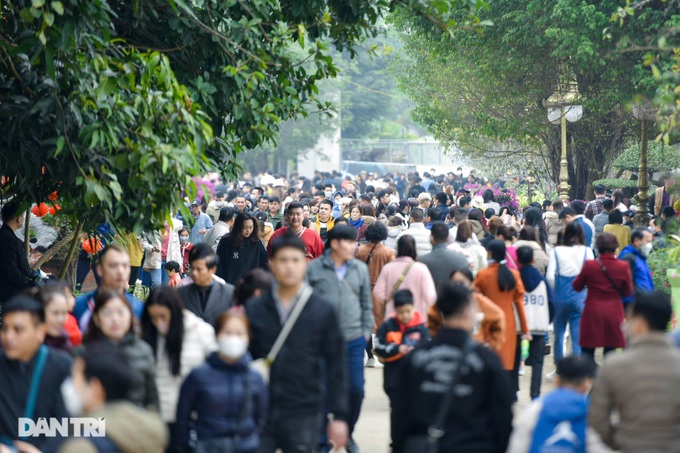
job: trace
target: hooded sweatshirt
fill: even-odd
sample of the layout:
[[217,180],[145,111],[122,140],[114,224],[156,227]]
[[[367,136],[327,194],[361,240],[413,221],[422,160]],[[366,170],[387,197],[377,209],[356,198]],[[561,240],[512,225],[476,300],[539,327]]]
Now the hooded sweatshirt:
[[[168,443],[168,433],[167,428],[158,414],[144,410],[127,401],[117,401],[106,404],[98,411],[88,414],[88,417],[105,418],[106,439],[114,444],[121,453],[151,452],[159,452],[164,450]],[[90,439],[84,437],[71,439],[60,449],[60,453],[95,453],[99,451]]]
[[[541,310],[548,308],[549,321],[553,319],[554,309],[553,305],[555,301],[554,292],[543,275],[538,270],[532,266],[525,266],[519,270],[525,289],[525,314],[529,328],[532,333],[543,333],[547,331],[545,325],[538,327],[535,323],[543,324],[545,320],[542,316],[546,313]],[[545,289],[536,291],[541,283],[545,283]],[[548,299],[544,301],[539,300],[544,296]],[[530,315],[526,314],[528,310],[532,313]]]

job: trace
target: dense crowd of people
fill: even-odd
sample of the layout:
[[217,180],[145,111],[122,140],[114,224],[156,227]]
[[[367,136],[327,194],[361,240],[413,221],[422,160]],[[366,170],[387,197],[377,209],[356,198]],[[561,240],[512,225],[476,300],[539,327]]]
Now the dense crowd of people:
[[[393,452],[526,452],[675,451],[680,443],[679,400],[673,395],[680,378],[680,355],[666,335],[672,314],[669,297],[655,289],[647,258],[664,233],[677,232],[673,176],[666,175],[651,204],[655,217],[650,227],[633,227],[630,202],[622,193],[595,186],[593,201],[548,200],[516,209],[499,203],[490,187],[468,190],[464,184],[477,182],[474,173],[465,178],[459,172],[377,176],[369,173],[344,178],[324,173],[289,180],[267,174],[216,187],[214,194],[186,202],[187,207],[158,230],[137,235],[101,225],[96,238],[84,237],[75,287],[32,269],[18,235],[24,216],[14,201],[3,205],[0,233],[0,301],[2,312],[0,367],[0,451],[248,452],[361,451],[354,435],[365,395],[365,367],[383,367],[385,392],[390,400],[390,446]],[[18,436],[18,418],[46,419],[68,417],[105,418],[106,437]],[[513,425],[513,407],[521,389],[533,400]],[[97,288],[88,293],[79,292],[90,268],[95,272]],[[530,388],[519,389],[524,367],[531,368]],[[145,301],[137,299],[133,290],[141,284],[151,289]],[[540,390],[545,374],[556,389],[545,396]],[[545,356],[552,354],[555,367],[544,374]],[[598,348],[606,357],[599,367],[595,361]]]

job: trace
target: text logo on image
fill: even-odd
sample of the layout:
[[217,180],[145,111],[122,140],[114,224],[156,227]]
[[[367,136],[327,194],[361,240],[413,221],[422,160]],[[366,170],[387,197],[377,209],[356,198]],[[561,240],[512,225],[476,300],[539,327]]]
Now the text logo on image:
[[23,417],[18,419],[18,434],[19,438],[28,437],[57,437],[57,435],[64,437],[105,437],[105,418],[82,417],[60,418],[39,418],[36,422],[32,419]]

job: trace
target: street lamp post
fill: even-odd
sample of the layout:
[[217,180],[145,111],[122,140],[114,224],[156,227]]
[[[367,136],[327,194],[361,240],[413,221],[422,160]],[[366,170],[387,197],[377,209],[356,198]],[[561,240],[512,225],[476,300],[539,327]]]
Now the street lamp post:
[[648,137],[647,130],[649,121],[656,122],[656,116],[655,112],[647,102],[641,105],[635,105],[633,109],[634,117],[641,122],[641,148],[638,181],[638,208],[634,220],[636,226],[641,226],[646,227],[649,223],[649,211],[648,207],[649,199],[648,188],[649,190],[648,165]]
[[569,183],[567,145],[567,121],[574,122],[580,120],[583,114],[583,107],[579,104],[580,98],[577,81],[561,76],[556,90],[544,103],[544,107],[548,108],[548,120],[553,124],[561,123],[561,158],[560,163],[559,186],[558,186],[560,198],[569,200],[569,191],[571,187]]

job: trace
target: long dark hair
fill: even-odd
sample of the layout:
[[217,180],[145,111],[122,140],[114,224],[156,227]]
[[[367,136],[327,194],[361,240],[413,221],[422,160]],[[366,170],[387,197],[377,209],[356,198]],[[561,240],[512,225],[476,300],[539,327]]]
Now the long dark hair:
[[151,346],[154,352],[154,358],[156,357],[157,349],[158,330],[152,322],[149,310],[150,306],[157,305],[168,308],[171,313],[171,317],[168,332],[165,338],[165,351],[169,360],[170,370],[173,376],[179,376],[181,371],[181,357],[184,334],[183,303],[176,289],[168,286],[161,286],[152,289],[144,306],[141,320],[142,332],[142,339]]
[[404,235],[398,240],[397,247],[397,257],[409,256],[415,260],[417,259],[417,252],[416,243],[414,237],[410,235]]
[[[259,223],[255,217],[252,214],[244,212],[237,215],[233,227],[230,237],[235,248],[241,248],[245,243],[254,244],[260,241],[259,232]],[[243,237],[242,233],[244,226],[246,220],[252,220],[254,229],[251,235],[247,238]]]
[[541,209],[532,207],[526,211],[525,216],[525,225],[533,227],[536,231],[536,240],[545,250],[545,245],[548,241],[548,234]]
[[87,343],[107,338],[100,328],[95,322],[95,318],[106,304],[115,298],[122,300],[130,311],[131,319],[130,325],[128,333],[132,333],[134,325],[134,314],[129,302],[125,296],[115,290],[109,289],[100,289],[95,296],[94,300],[95,304],[92,316],[90,319],[87,331],[83,339],[84,342]]
[[581,226],[576,222],[571,222],[565,227],[563,236],[562,241],[560,245],[567,246],[584,245],[586,244],[584,231]]
[[499,240],[494,240],[489,243],[488,249],[491,254],[491,258],[500,264],[498,275],[498,281],[499,289],[504,292],[514,291],[516,285],[516,281],[514,276],[505,263],[506,259],[506,247],[504,242]]
[[268,291],[272,286],[274,282],[274,279],[271,273],[259,268],[248,271],[242,279],[237,284],[233,297],[235,306],[244,305],[248,299],[252,297],[256,290]]

